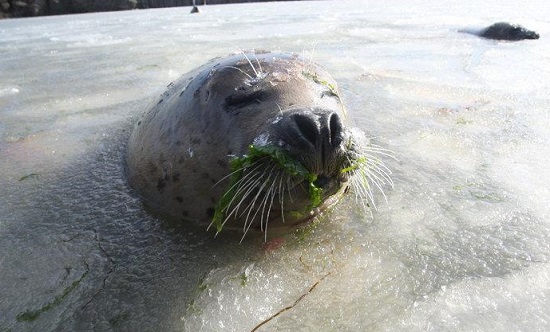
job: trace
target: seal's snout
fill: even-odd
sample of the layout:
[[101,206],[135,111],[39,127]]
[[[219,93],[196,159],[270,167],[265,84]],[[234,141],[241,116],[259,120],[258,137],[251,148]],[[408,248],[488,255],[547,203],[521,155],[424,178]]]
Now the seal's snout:
[[342,144],[344,137],[344,127],[339,115],[335,112],[321,109],[309,109],[307,110],[299,110],[288,112],[280,123],[278,132],[283,141],[288,144],[291,151],[301,155],[313,155],[320,156],[322,160],[329,157]]
[[337,147],[342,143],[343,130],[343,126],[339,116],[333,112],[329,112],[318,114],[311,112],[303,112],[292,115],[292,119],[295,123],[300,138],[302,138],[314,148],[319,147],[324,149]]
[[339,161],[346,130],[339,115],[335,111],[319,108],[311,108],[309,109],[300,109],[285,111],[281,120],[277,122],[274,128],[281,145],[288,153],[299,161],[310,171],[318,175],[326,175],[334,178],[336,170],[341,168]]

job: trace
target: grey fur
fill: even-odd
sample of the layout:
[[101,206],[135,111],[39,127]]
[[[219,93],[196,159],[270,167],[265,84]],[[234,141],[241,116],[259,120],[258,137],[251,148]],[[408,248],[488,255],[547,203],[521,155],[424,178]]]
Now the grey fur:
[[[233,55],[222,59],[216,59],[173,82],[154,105],[138,122],[130,138],[127,157],[129,183],[152,209],[179,219],[210,222],[216,204],[226,189],[230,172],[229,163],[232,157],[246,154],[249,145],[266,143],[283,147],[292,154],[297,149],[285,145],[281,138],[285,128],[277,127],[280,117],[290,112],[297,112],[337,114],[341,119],[345,119],[345,111],[338,94],[336,84],[330,75],[317,65],[294,54],[277,54],[264,52]],[[296,193],[292,200],[285,201],[285,209],[304,207],[308,201],[307,195]],[[338,180],[331,195],[346,185]],[[333,155],[341,154],[345,147],[339,143]],[[344,127],[342,135],[348,135]],[[268,217],[274,218],[275,212]]]

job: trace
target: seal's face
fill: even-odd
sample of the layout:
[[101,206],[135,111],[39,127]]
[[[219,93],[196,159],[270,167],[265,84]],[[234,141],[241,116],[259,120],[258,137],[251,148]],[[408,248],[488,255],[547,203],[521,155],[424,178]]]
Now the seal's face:
[[344,171],[358,160],[352,149],[352,140],[338,114],[331,110],[319,108],[303,108],[288,110],[281,112],[269,120],[263,131],[254,139],[245,157],[235,158],[232,163],[232,178],[228,186],[229,190],[217,206],[218,214],[213,217],[219,231],[226,221],[244,216],[244,231],[253,225],[255,219],[259,219],[257,226],[261,229],[266,229],[270,220],[274,218],[281,219],[282,223],[277,223],[271,227],[292,225],[308,219],[321,209],[332,203],[337,193],[346,187],[349,173]]
[[139,122],[130,139],[128,154],[128,174],[130,183],[153,208],[180,218],[211,222],[219,229],[232,225],[242,227],[244,231],[294,225],[310,218],[336,199],[350,182],[360,189],[356,195],[370,197],[371,184],[379,185],[391,181],[386,170],[377,158],[371,158],[377,149],[362,150],[361,135],[347,129],[344,123],[345,113],[335,82],[324,70],[309,61],[288,54],[257,53],[237,55],[212,62],[190,73],[171,85],[158,102]]

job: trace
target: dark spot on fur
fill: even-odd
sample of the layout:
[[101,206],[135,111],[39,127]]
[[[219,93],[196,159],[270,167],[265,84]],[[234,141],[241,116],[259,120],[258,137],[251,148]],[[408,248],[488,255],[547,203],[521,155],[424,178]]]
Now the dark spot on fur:
[[185,89],[181,91],[179,95],[180,98],[184,93],[186,90],[187,89]]
[[217,180],[213,178],[210,179],[213,184],[219,183],[218,182],[218,180]]
[[217,163],[220,167],[224,168],[228,167],[228,162],[226,160],[222,160],[220,158],[217,162]]
[[198,98],[200,94],[200,88],[198,89],[194,92],[194,98]]
[[208,101],[210,97],[210,93],[211,94],[209,90],[207,90],[206,93],[205,101]]
[[173,174],[172,179],[173,182],[178,182],[180,179],[180,174],[181,173],[177,172]]
[[150,173],[154,173],[157,172],[158,168],[154,163],[150,162],[147,165],[147,167]]
[[212,218],[214,215],[215,209],[212,207],[210,207],[206,209],[206,213],[209,218]]
[[158,102],[157,105],[162,103],[163,101],[162,97]]
[[192,167],[191,171],[193,172],[191,173],[196,173],[199,171],[194,167]]
[[182,143],[179,139],[176,143],[177,146],[180,146]]
[[182,213],[183,216],[186,217],[190,214],[189,213],[187,210],[183,210]]
[[166,180],[163,178],[159,178],[157,184],[157,190],[162,193],[164,188],[166,185]]
[[138,121],[137,125],[140,126],[141,125],[141,121],[142,120]]
[[205,179],[209,178],[209,174],[207,172],[203,172],[202,174],[201,172],[201,176],[204,180]]
[[216,197],[210,197],[210,199],[212,203],[216,203],[217,202],[215,198]]
[[176,196],[175,199],[177,201],[180,203],[182,203],[183,202],[183,198],[179,196]]
[[180,156],[179,160],[178,158],[178,163],[181,164],[184,162],[184,158]]
[[227,155],[232,155],[233,153],[234,152],[230,149],[227,151]]
[[191,138],[191,143],[197,145],[199,145],[201,143],[201,139],[196,137],[195,138]]

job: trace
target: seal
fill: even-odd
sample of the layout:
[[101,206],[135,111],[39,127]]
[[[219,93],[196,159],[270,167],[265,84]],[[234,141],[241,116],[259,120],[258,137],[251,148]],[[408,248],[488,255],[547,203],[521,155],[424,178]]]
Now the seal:
[[392,184],[389,170],[377,156],[387,154],[387,150],[371,145],[363,132],[345,127],[346,113],[335,80],[320,66],[295,54],[260,52],[238,54],[213,60],[174,81],[147,112],[138,121],[129,139],[127,154],[127,175],[130,186],[139,194],[149,208],[164,215],[187,221],[206,222],[216,226],[218,232],[224,227],[242,227],[245,234],[250,229],[259,229],[267,233],[268,224],[271,229],[296,225],[316,215],[336,201],[351,183],[357,190],[356,194],[366,206],[373,200],[372,188]]
[[492,25],[481,30],[472,31],[468,30],[463,30],[463,32],[470,33],[484,38],[496,40],[516,41],[528,39],[539,39],[539,34],[533,31],[527,29],[519,25],[512,24],[505,22],[500,22]]

